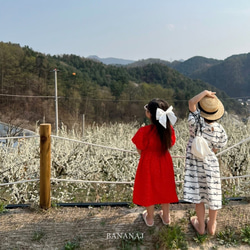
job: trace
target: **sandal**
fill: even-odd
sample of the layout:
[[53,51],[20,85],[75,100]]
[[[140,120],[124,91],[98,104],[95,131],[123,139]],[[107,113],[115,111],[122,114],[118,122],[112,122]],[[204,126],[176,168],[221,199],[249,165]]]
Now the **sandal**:
[[160,210],[159,215],[161,219],[163,224],[166,225],[170,225],[171,221],[170,223],[170,219],[168,223],[164,221],[163,216],[163,212],[164,211]]
[[148,224],[147,219],[146,218],[148,214],[146,210],[144,212],[143,210],[142,216],[145,223],[148,227],[150,227],[154,226],[154,221],[152,224]]

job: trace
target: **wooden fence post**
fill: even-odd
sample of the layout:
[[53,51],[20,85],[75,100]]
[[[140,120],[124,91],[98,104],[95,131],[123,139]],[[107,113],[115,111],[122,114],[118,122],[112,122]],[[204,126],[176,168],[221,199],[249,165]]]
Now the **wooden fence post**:
[[47,209],[51,207],[51,199],[50,195],[51,195],[50,181],[51,173],[51,125],[49,124],[41,124],[40,127],[40,207],[44,209]]

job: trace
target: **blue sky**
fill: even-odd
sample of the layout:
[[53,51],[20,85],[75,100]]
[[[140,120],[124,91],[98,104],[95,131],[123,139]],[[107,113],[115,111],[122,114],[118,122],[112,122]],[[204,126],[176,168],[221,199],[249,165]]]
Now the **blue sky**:
[[90,55],[96,55],[102,58],[112,57],[135,60],[151,58],[158,58],[170,61],[190,58],[194,56],[201,56],[218,59],[224,59],[232,55],[250,52],[250,0],[244,0],[115,0],[40,0],[0,0],[0,41],[6,42],[17,43],[23,46],[27,45],[36,51],[51,55],[70,54],[86,57]]

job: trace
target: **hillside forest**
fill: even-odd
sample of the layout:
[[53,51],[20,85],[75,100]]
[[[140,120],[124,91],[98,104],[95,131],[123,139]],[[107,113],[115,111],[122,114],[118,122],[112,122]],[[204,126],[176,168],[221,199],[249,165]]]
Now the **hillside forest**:
[[246,115],[245,111],[239,103],[226,92],[227,86],[213,85],[199,79],[193,79],[189,76],[182,73],[172,67],[160,62],[150,62],[137,65],[120,66],[116,65],[106,65],[97,61],[75,55],[48,55],[38,52],[27,46],[22,47],[18,44],[0,42],[0,83],[1,121],[6,122],[18,121],[24,124],[26,128],[34,129],[36,123],[49,122],[54,126],[55,120],[55,68],[57,72],[58,108],[59,124],[63,123],[70,127],[81,123],[83,113],[88,124],[108,122],[129,122],[134,121],[145,122],[143,106],[154,97],[166,99],[169,104],[173,105],[176,115],[180,118],[185,118],[188,113],[187,101],[194,95],[205,89],[216,91],[218,96],[223,102],[227,111],[241,115]]

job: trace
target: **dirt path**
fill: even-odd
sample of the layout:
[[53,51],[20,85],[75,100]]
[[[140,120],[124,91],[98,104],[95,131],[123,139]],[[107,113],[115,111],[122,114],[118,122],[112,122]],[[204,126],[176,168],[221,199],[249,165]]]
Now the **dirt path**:
[[[109,207],[95,208],[67,208],[52,208],[46,211],[41,210],[36,208],[14,209],[9,210],[5,213],[0,214],[0,249],[60,249],[64,249],[67,245],[73,249],[74,244],[80,249],[123,249],[121,236],[125,237],[129,237],[129,233],[138,239],[141,237],[142,244],[140,249],[156,249],[157,236],[163,225],[158,215],[155,216],[155,226],[151,228],[146,227],[142,219],[140,214],[144,209],[140,207],[132,208],[113,208]],[[188,220],[190,214],[193,210],[193,205],[183,204],[171,205],[171,213],[173,224],[177,223],[181,225],[187,237],[189,249],[214,249],[217,244],[216,237],[211,237],[205,244],[200,246],[192,240],[195,235],[194,231]],[[218,231],[222,231],[226,225],[234,227],[236,229],[242,228],[243,225],[250,225],[250,203],[238,204],[240,203],[232,202],[219,212],[218,223]],[[240,245],[236,249],[250,249],[247,245]],[[229,249],[231,248],[219,247],[216,249]]]

